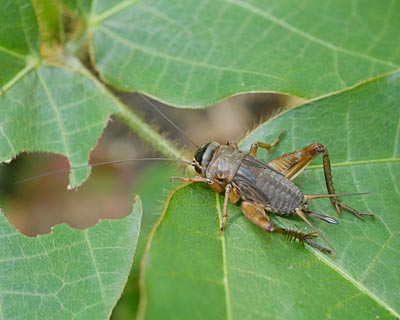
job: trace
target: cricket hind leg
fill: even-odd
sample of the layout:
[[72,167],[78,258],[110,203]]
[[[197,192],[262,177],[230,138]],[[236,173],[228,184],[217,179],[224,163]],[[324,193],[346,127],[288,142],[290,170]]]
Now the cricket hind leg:
[[334,252],[320,245],[311,239],[317,237],[317,232],[305,233],[292,229],[287,229],[275,226],[269,218],[263,207],[249,201],[243,201],[241,204],[241,209],[243,213],[249,221],[258,226],[264,230],[268,232],[274,233],[278,233],[284,235],[287,239],[292,240],[297,240],[302,244],[306,243],[311,246],[326,254],[334,255]]
[[[302,149],[282,156],[267,163],[287,178],[292,180],[302,172],[314,158],[320,154],[323,156],[323,166],[326,185],[328,193],[332,195],[335,194],[335,191],[332,178],[330,158],[327,147],[319,143],[314,143]],[[331,203],[339,217],[342,217],[341,209],[348,211],[362,220],[364,216],[375,216],[372,214],[366,213],[362,213],[343,203],[336,197],[330,197]]]

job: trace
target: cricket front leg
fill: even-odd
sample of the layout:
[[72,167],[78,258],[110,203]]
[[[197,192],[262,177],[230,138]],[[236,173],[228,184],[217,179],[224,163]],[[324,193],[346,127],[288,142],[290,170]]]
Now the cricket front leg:
[[174,176],[170,178],[171,182],[172,180],[176,180],[188,182],[200,183],[198,182],[206,183],[215,191],[218,193],[222,193],[224,191],[224,187],[216,183],[210,179],[203,177],[199,176],[187,177],[176,177]]
[[221,224],[219,230],[221,234],[223,232],[228,215],[227,208],[229,198],[235,204],[240,198],[239,194],[233,188],[231,184],[227,184],[225,187],[207,178],[199,176],[194,176],[192,177],[171,177],[170,180],[176,180],[190,182],[200,182],[207,183],[213,190],[219,194],[223,192],[225,196],[224,199],[224,203],[222,215],[221,220]]
[[304,244],[304,242],[326,254],[334,255],[334,252],[320,245],[311,239],[318,236],[316,232],[306,233],[299,231],[291,229],[287,229],[274,226],[274,225],[263,208],[255,203],[248,201],[243,201],[241,205],[242,211],[246,218],[256,225],[260,227],[264,230],[268,232],[274,233],[278,233],[283,235],[290,240],[291,239],[298,239],[301,244]]
[[228,217],[228,212],[227,208],[228,204],[228,200],[235,204],[236,203],[240,200],[240,196],[238,192],[233,188],[231,184],[227,184],[225,187],[224,204],[223,208],[222,217],[220,228],[220,233],[223,233],[225,226],[226,221]]
[[221,223],[219,231],[221,233],[223,233],[226,221],[228,216],[227,207],[229,198],[229,194],[232,189],[232,186],[229,184],[225,186],[225,190],[224,203],[222,215]]
[[188,182],[198,182],[211,183],[211,180],[200,176],[186,177],[178,177],[174,176],[169,178],[171,179],[169,180],[176,180]]

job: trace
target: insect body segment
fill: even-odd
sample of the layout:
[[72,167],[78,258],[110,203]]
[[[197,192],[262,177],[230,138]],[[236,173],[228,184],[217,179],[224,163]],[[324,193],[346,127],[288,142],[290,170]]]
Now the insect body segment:
[[[307,215],[336,225],[336,220],[330,217],[309,211],[308,201],[317,198],[328,197],[340,218],[342,208],[361,218],[366,215],[373,216],[369,214],[364,214],[344,204],[338,199],[333,186],[329,155],[326,147],[318,143],[310,145],[300,150],[284,155],[266,163],[256,158],[258,147],[269,150],[277,144],[283,136],[283,132],[276,141],[271,144],[259,143],[252,145],[249,153],[241,152],[235,144],[221,145],[215,142],[208,143],[197,150],[192,164],[201,176],[186,178],[173,177],[173,179],[196,182],[205,182],[214,190],[225,195],[223,214],[220,230],[222,233],[228,215],[227,210],[228,199],[233,203],[241,202],[241,209],[246,218],[264,230],[273,233],[280,233],[290,239],[298,239],[300,243],[305,243],[325,253],[334,255],[333,251],[320,245],[313,240],[318,233],[314,226],[309,222]],[[292,181],[319,153],[323,153],[323,163],[328,195],[305,195]],[[286,216],[297,215],[312,228],[314,232],[308,233],[274,226],[267,214],[272,213]],[[329,243],[321,234],[320,236],[329,244]]]

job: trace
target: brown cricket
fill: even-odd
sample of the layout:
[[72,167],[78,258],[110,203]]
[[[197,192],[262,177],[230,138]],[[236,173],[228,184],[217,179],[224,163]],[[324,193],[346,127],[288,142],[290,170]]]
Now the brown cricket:
[[[364,216],[375,216],[369,213],[362,213],[345,204],[338,199],[339,196],[361,195],[366,193],[335,194],[332,178],[330,161],[327,147],[319,143],[312,144],[304,148],[281,156],[266,163],[257,158],[258,147],[265,148],[268,152],[279,143],[283,136],[284,132],[271,144],[261,142],[253,143],[248,153],[239,150],[237,144],[228,142],[225,146],[216,142],[211,142],[199,147],[185,135],[183,131],[147,98],[142,96],[150,105],[190,142],[198,148],[192,161],[180,159],[160,158],[147,158],[118,160],[90,164],[93,166],[134,161],[143,161],[152,160],[181,162],[194,167],[201,176],[185,177],[171,177],[171,180],[177,180],[207,183],[216,193],[221,193],[225,195],[220,231],[223,232],[228,215],[227,209],[228,199],[235,204],[241,201],[241,209],[246,218],[267,232],[284,234],[288,239],[297,239],[302,244],[306,243],[312,247],[326,254],[335,254],[328,240],[318,232],[308,219],[307,216],[319,219],[332,224],[339,223],[333,218],[310,211],[309,200],[324,198],[329,198],[338,216],[342,216],[341,212],[343,208],[362,220]],[[302,172],[315,157],[321,153],[323,157],[323,167],[328,194],[306,195],[291,181]],[[270,213],[285,216],[297,215],[312,228],[313,232],[305,233],[294,229],[290,229],[274,226],[268,215]],[[17,183],[29,181],[37,178],[67,171],[63,169],[21,180]],[[323,247],[312,239],[319,235],[331,249]]]
[[[329,198],[338,216],[341,217],[341,209],[348,211],[361,219],[365,216],[373,216],[373,214],[362,213],[343,203],[337,197],[355,194],[335,194],[332,178],[330,161],[327,147],[319,143],[312,144],[304,148],[281,156],[266,163],[256,157],[259,147],[269,150],[278,144],[284,134],[283,131],[276,141],[270,144],[259,142],[252,144],[249,153],[240,151],[237,145],[233,143],[222,145],[216,142],[210,142],[198,148],[191,164],[201,176],[185,177],[174,177],[170,179],[206,183],[214,190],[219,193],[223,193],[225,197],[224,201],[222,221],[220,227],[220,232],[223,232],[228,215],[227,207],[228,199],[235,204],[241,201],[241,209],[246,218],[267,232],[282,234],[290,239],[298,239],[301,244],[306,243],[324,253],[334,255],[334,251],[320,245],[312,239],[318,235],[317,229],[308,220],[307,216],[319,219],[332,224],[338,224],[336,220],[330,217],[310,211],[309,200],[320,198]],[[328,194],[322,195],[306,195],[291,181],[300,174],[315,157],[320,154],[323,156],[323,167]],[[286,216],[297,215],[312,228],[314,232],[306,233],[292,229],[287,229],[274,226],[268,215],[270,213]],[[328,242],[320,233],[319,235],[331,246]]]

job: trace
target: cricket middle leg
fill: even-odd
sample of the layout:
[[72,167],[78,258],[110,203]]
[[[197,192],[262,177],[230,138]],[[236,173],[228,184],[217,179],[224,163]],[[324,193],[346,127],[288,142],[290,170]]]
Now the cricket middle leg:
[[280,142],[283,137],[285,133],[285,131],[282,131],[276,140],[270,144],[269,144],[262,142],[253,143],[251,146],[249,153],[251,156],[255,157],[257,156],[258,148],[260,147],[267,150],[268,152],[273,148]]

